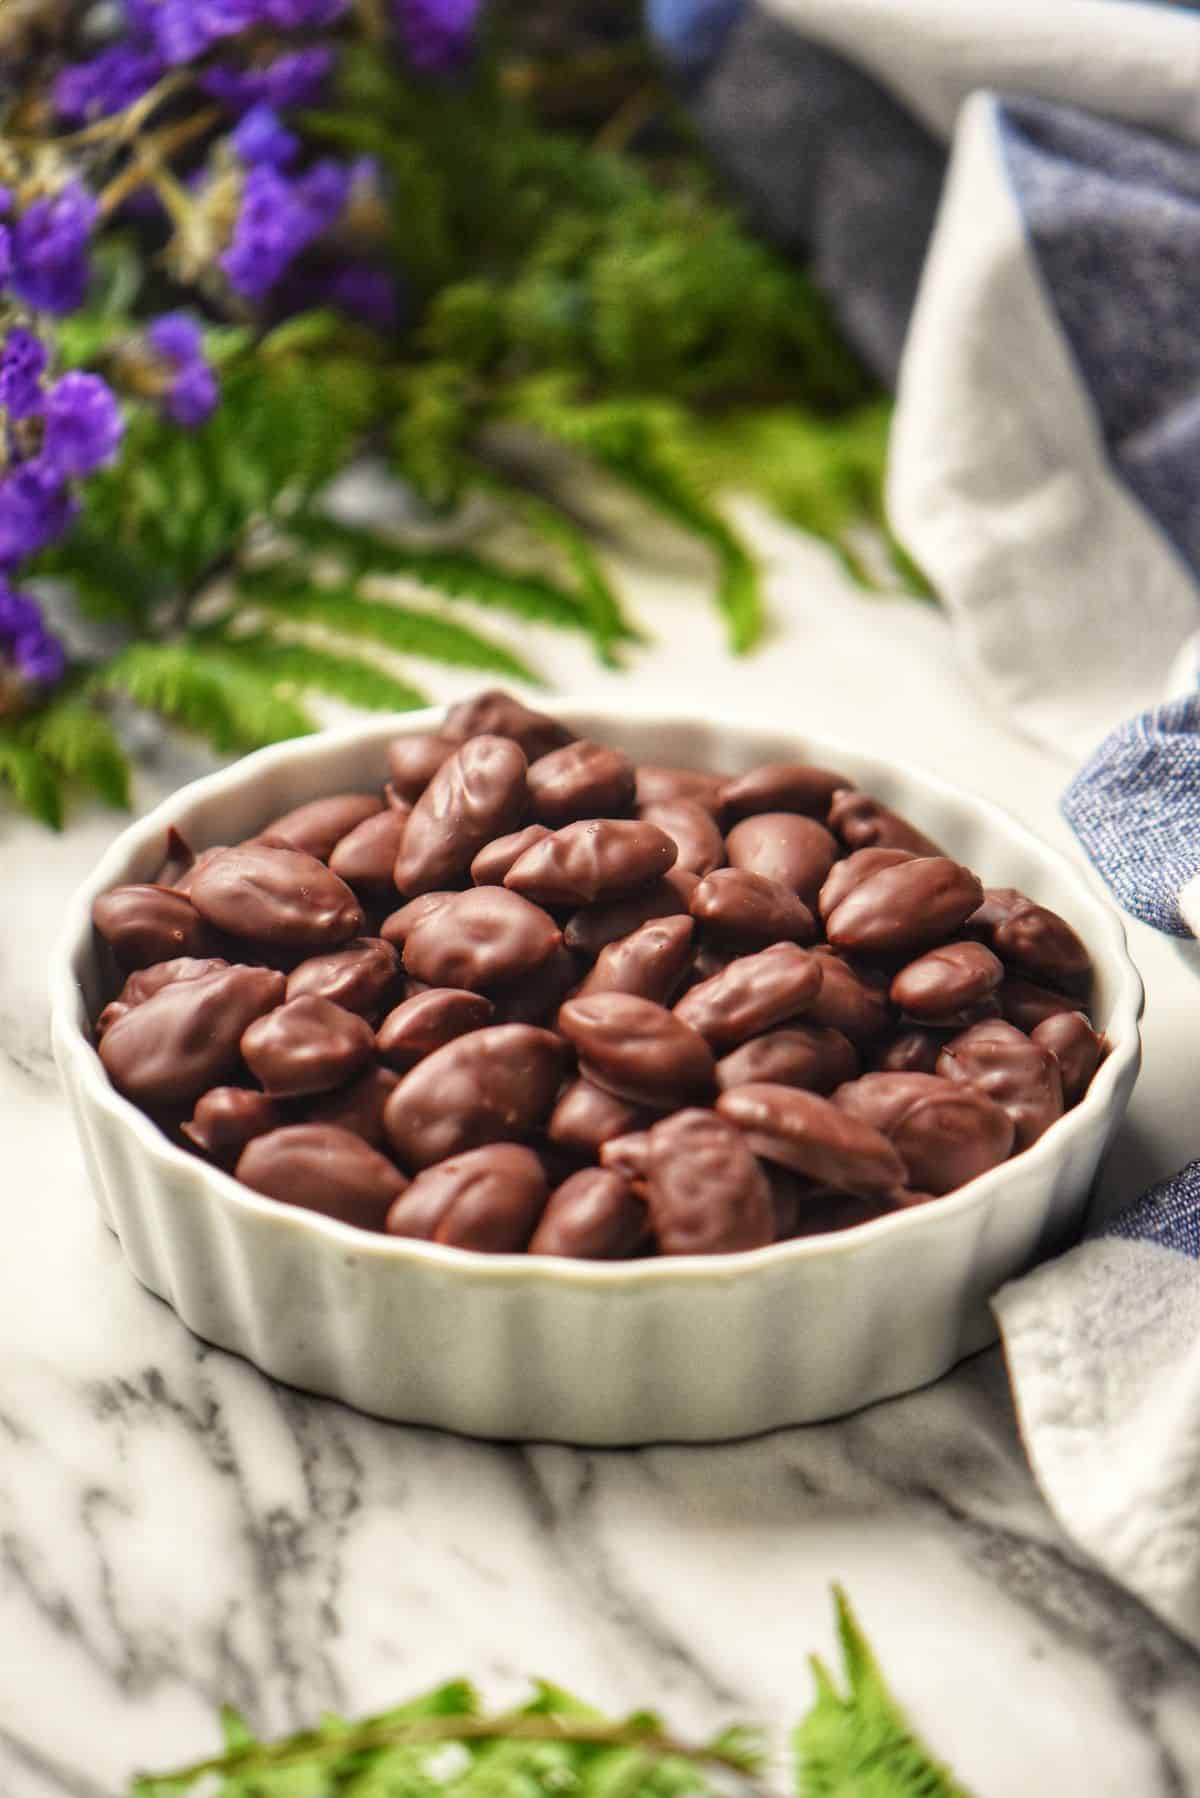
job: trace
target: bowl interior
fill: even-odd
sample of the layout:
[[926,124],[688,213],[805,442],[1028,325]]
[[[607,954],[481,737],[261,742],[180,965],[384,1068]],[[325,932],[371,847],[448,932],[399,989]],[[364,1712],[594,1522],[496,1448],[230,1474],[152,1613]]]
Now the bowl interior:
[[[654,703],[608,706],[566,701],[546,706],[581,734],[616,744],[636,760],[740,773],[769,760],[804,759],[837,769],[900,811],[993,886],[1015,886],[1065,916],[1089,946],[1096,969],[1091,1015],[1108,1036],[1110,1049],[1083,1101],[1019,1159],[1054,1156],[1080,1122],[1121,1095],[1139,1055],[1137,1024],[1142,1002],[1141,983],[1128,957],[1120,919],[1083,872],[1001,809],[902,762],[886,764],[828,737],[758,728],[735,717],[696,718]],[[152,879],[161,865],[166,828],[173,824],[196,850],[241,840],[296,804],[343,790],[378,788],[386,777],[386,744],[398,735],[437,728],[443,713],[432,711],[382,719],[264,750],[177,793],[119,837],[72,902],[51,973],[57,1042],[94,1095],[120,1114],[148,1151],[199,1167],[110,1087],[90,1041],[89,1020],[108,996],[108,969],[89,919],[93,897],[116,883]],[[945,1209],[982,1202],[1015,1164],[1008,1162],[932,1205],[892,1215],[837,1235],[802,1239],[741,1256],[703,1258],[708,1272],[766,1257],[844,1252],[853,1239],[881,1231],[932,1229]],[[682,1259],[641,1263],[585,1264],[539,1261],[537,1277],[678,1278],[690,1263]],[[311,1213],[289,1213],[292,1223],[364,1245],[364,1233]],[[271,1204],[215,1169],[203,1171],[228,1200],[260,1209]],[[377,1253],[460,1255],[431,1244],[366,1237]],[[506,1262],[528,1269],[528,1257],[469,1257],[497,1269]]]

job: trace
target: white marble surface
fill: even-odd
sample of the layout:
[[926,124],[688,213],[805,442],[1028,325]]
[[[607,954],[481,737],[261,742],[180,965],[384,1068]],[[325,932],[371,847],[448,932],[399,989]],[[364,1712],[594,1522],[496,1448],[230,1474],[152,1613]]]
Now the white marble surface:
[[[57,840],[0,812],[0,1182],[6,1225],[0,1261],[0,1793],[3,1798],[118,1798],[135,1766],[168,1766],[214,1746],[216,1705],[230,1700],[269,1732],[308,1721],[325,1705],[366,1710],[453,1673],[468,1672],[501,1700],[517,1693],[523,1673],[545,1672],[614,1707],[654,1701],[685,1731],[738,1715],[783,1728],[810,1699],[807,1651],[832,1651],[828,1582],[843,1580],[912,1715],[980,1798],[1161,1798],[1200,1793],[1200,1660],[1074,1554],[1037,1496],[1021,1454],[999,1356],[992,1350],[931,1389],[840,1422],[712,1450],[665,1448],[626,1453],[489,1446],[381,1424],[271,1385],[246,1365],[202,1346],[130,1278],[93,1209],[48,1050],[43,968],[65,896],[120,823],[97,811]],[[770,525],[759,534],[771,567],[774,639],[751,663],[724,661],[713,619],[688,599],[698,570],[684,555],[668,572],[628,571],[659,642],[638,661],[644,674],[703,703],[720,699],[897,750],[1007,804],[1063,847],[1071,842],[1054,809],[1068,767],[1008,732],[964,686],[941,617],[923,606],[858,598],[823,553]],[[1197,988],[1179,950],[1135,927],[1132,947],[1148,983],[1145,1072],[1102,1188],[1110,1204],[1200,1151],[1200,1125],[1178,1075]],[[534,647],[558,687],[600,690],[608,680],[573,643],[545,638]],[[203,765],[201,752],[174,744],[139,779],[140,806]],[[433,679],[447,698],[474,683]]]

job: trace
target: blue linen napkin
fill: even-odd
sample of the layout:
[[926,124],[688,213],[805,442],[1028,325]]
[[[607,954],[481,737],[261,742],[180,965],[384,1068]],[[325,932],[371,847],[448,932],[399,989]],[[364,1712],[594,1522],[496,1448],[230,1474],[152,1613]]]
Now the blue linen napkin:
[[[753,0],[647,0],[650,26],[676,72],[698,125],[762,226],[785,246],[803,248],[853,342],[897,395],[888,496],[892,525],[945,599],[975,678],[1011,722],[1087,760],[1063,800],[1067,818],[1121,905],[1163,931],[1200,935],[1200,370],[1200,20],[1189,7],[1125,0]],[[1002,1288],[994,1301],[1029,1459],[1052,1510],[1083,1549],[1183,1635],[1200,1642],[1200,1161],[1149,1192],[1071,1252]]]

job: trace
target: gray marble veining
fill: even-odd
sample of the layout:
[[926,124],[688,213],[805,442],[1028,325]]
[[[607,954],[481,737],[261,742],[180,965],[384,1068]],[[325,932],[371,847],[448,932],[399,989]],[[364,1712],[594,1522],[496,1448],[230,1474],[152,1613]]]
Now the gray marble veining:
[[[324,1707],[364,1711],[461,1672],[503,1702],[542,1672],[613,1708],[653,1702],[684,1732],[748,1717],[782,1733],[810,1701],[809,1650],[833,1655],[829,1582],[843,1581],[913,1718],[981,1798],[1200,1798],[1200,1659],[1076,1555],[1041,1502],[1023,1459],[998,1353],[980,1356],[931,1389],[837,1422],[724,1447],[595,1452],[483,1444],[380,1423],[282,1388],[189,1336],[167,1307],[135,1285],[93,1207],[48,1050],[43,968],[65,897],[119,825],[97,812],[59,839],[0,815],[0,1192],[5,1224],[0,1260],[0,1798],[120,1798],[135,1767],[169,1766],[214,1748],[217,1706],[231,1702],[268,1733],[304,1724]],[[903,624],[920,643],[968,778],[994,791],[1052,792],[1059,772],[980,718],[922,613]],[[830,710],[858,676],[859,603],[838,589]],[[145,804],[191,770],[192,751],[170,749],[141,781]],[[1169,1155],[1152,1091],[1134,1137]],[[794,701],[790,671],[767,671],[780,713]],[[792,595],[794,624],[814,602],[807,588]],[[812,722],[828,725],[811,677]],[[863,715],[888,728],[867,693]]]

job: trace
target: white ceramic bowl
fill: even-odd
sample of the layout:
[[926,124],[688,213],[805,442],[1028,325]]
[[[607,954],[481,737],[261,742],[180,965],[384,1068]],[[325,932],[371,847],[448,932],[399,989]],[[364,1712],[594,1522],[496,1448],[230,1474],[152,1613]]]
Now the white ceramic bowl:
[[740,771],[767,760],[804,758],[839,768],[904,813],[992,884],[1017,886],[1062,913],[1089,944],[1096,966],[1094,1013],[1112,1045],[1085,1098],[1028,1151],[943,1199],[842,1233],[793,1241],[748,1254],[604,1264],[476,1254],[372,1234],[262,1197],[172,1145],[110,1086],[88,1034],[100,998],[101,963],[89,917],[93,898],[116,883],[153,878],[171,823],[197,848],[250,836],[272,817],[307,798],[383,782],[386,743],[398,734],[436,728],[439,711],[373,722],[266,750],[186,788],[122,834],[72,902],[52,967],[53,1042],[101,1210],[139,1281],[167,1300],[198,1336],[247,1357],[270,1376],[387,1418],[489,1436],[604,1444],[723,1439],[831,1416],[930,1381],[994,1337],[987,1299],[1004,1281],[1070,1242],[1080,1229],[1095,1169],[1125,1109],[1138,1068],[1141,989],[1117,916],[1078,870],[1002,811],[905,764],[884,764],[834,740],[764,730],[745,720],[717,716],[698,721],[662,706],[563,703],[552,708],[579,732],[621,745],[636,759]]

